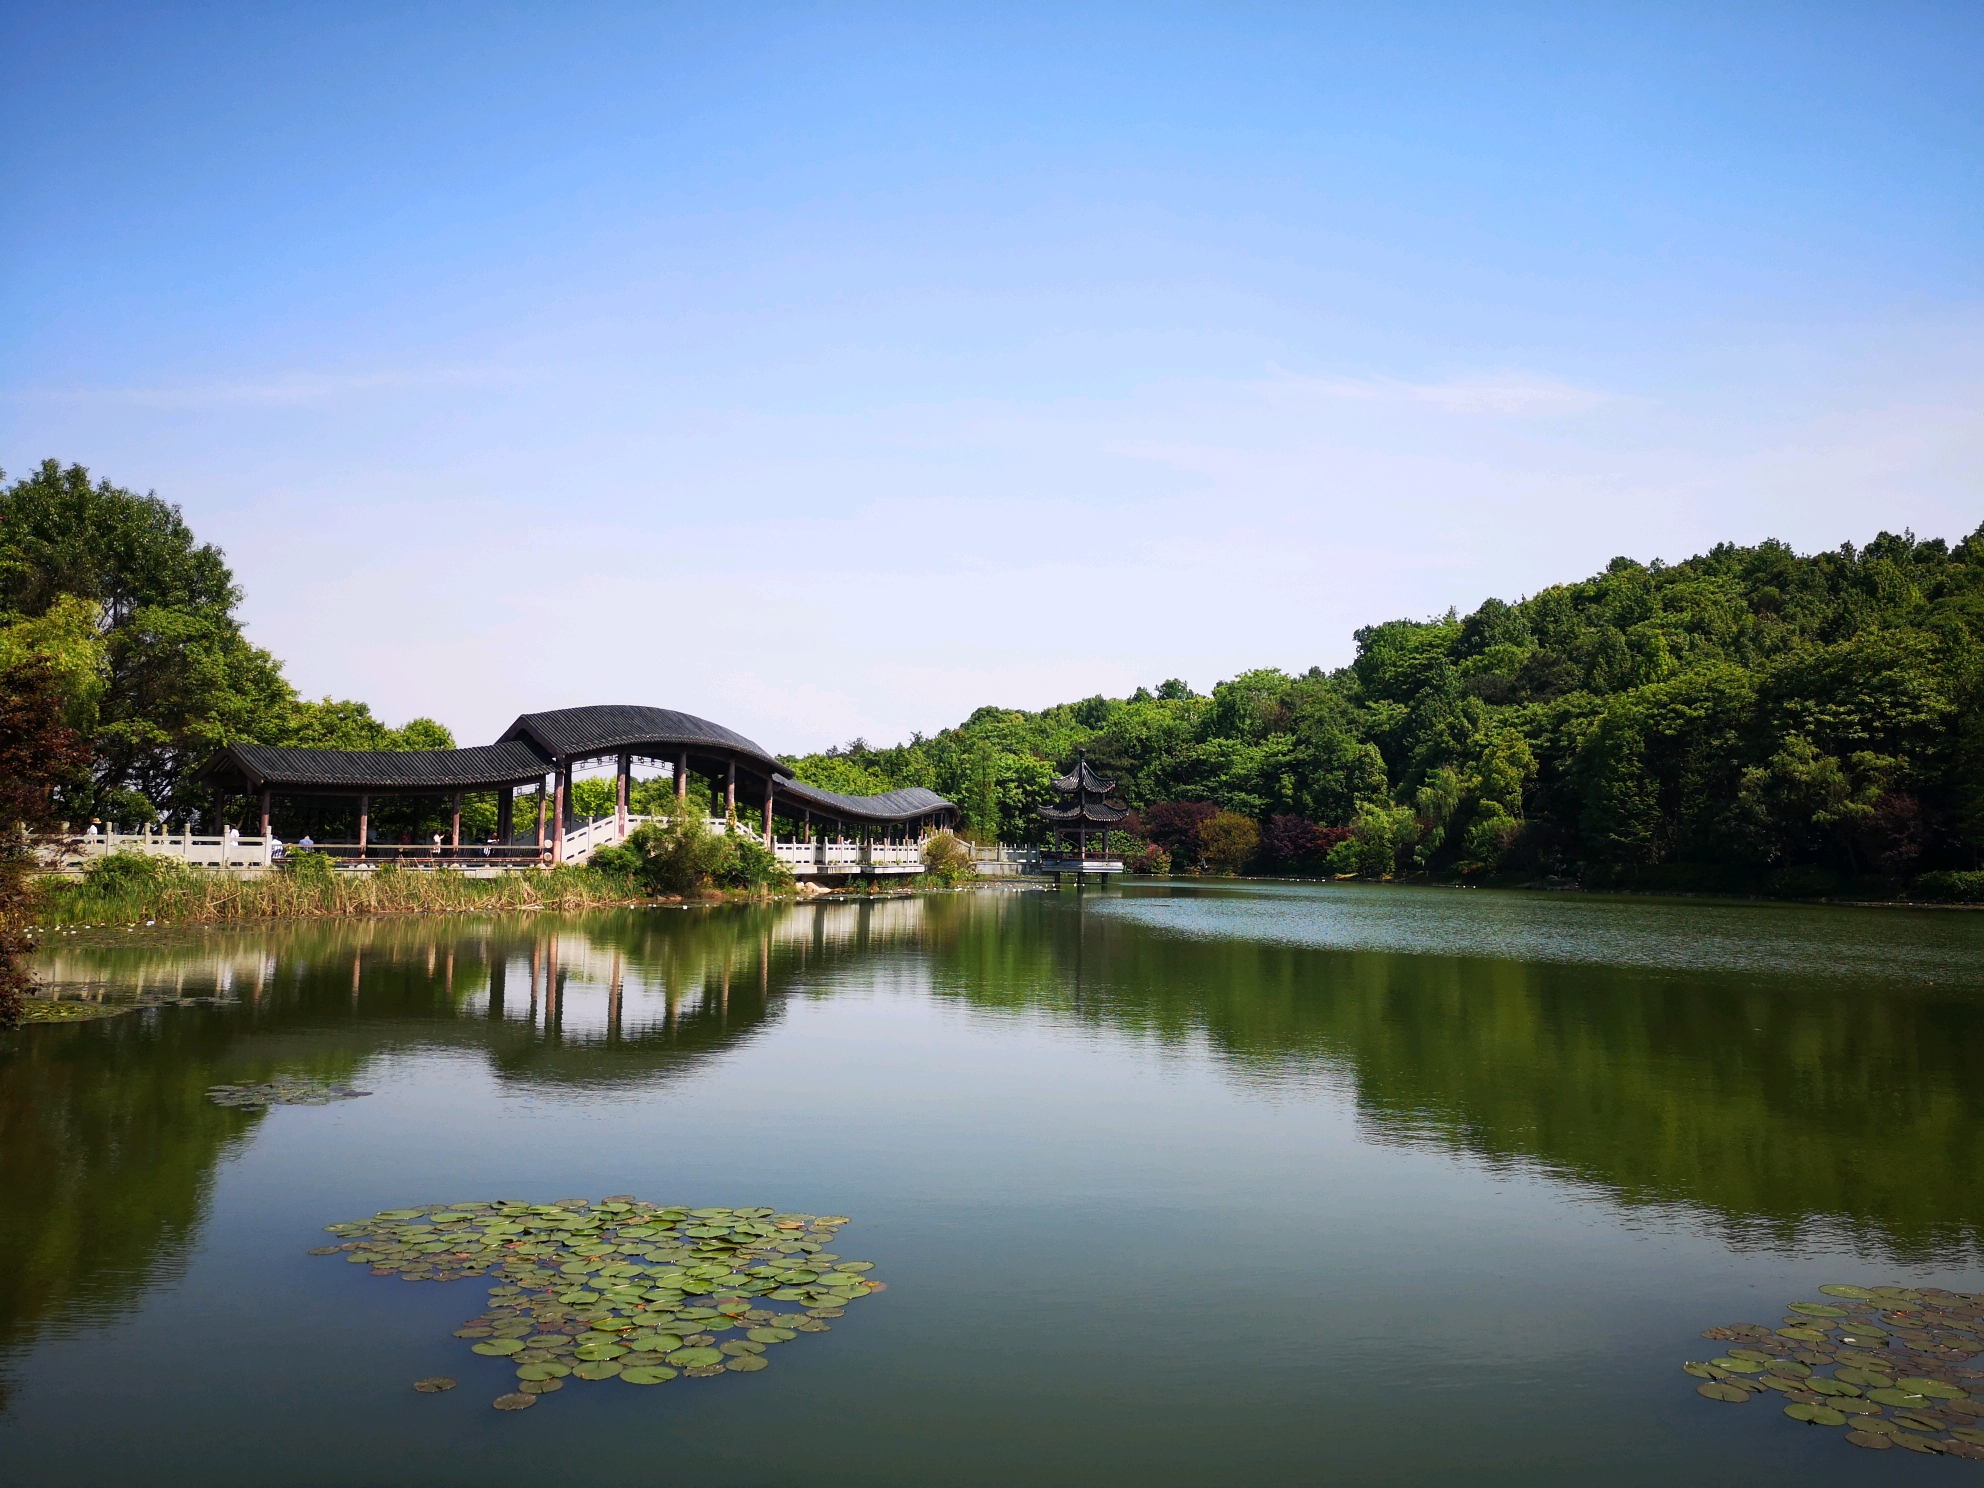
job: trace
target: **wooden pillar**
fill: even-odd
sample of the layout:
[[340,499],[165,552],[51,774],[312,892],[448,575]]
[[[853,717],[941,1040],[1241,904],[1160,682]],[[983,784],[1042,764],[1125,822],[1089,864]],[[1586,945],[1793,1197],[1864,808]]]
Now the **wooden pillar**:
[[536,843],[540,856],[543,852],[546,844],[547,811],[550,777],[540,777],[538,783]]
[[569,760],[560,763],[556,776],[556,792],[554,806],[554,832],[553,863],[564,862],[564,847],[569,796],[570,774]]
[[504,786],[497,792],[497,835],[499,842],[507,846],[513,834],[514,798],[514,786]]
[[461,819],[463,796],[458,791],[453,797],[451,845],[458,856],[461,843]]
[[369,795],[361,795],[359,801],[358,856],[364,859],[369,833],[369,815],[370,799]]
[[725,819],[727,823],[736,821],[736,764],[732,760],[727,770]]
[[688,754],[685,749],[679,754],[675,769],[675,792],[678,802],[685,801],[689,774]]
[[773,845],[773,819],[775,784],[772,778],[768,777],[766,782],[763,813],[763,830],[764,846],[769,850]]
[[628,829],[628,805],[631,765],[631,752],[623,752],[619,755],[616,788],[616,829],[619,836],[624,838]]
[[265,788],[261,796],[261,835],[266,846],[271,830],[271,791]]
[[810,816],[810,808],[802,813],[802,840],[810,845],[812,838]]

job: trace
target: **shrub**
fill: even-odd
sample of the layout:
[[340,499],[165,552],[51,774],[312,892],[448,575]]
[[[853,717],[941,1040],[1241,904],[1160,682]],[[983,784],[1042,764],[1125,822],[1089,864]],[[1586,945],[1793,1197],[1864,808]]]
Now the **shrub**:
[[931,837],[924,846],[922,857],[926,868],[931,875],[945,884],[952,885],[976,877],[976,870],[972,863],[969,849],[950,831],[940,831]]
[[1226,872],[1239,873],[1254,856],[1260,841],[1259,829],[1252,820],[1236,812],[1220,810],[1204,821],[1197,830],[1203,858],[1212,866]]
[[1925,874],[1914,881],[1910,890],[1915,896],[1924,899],[1946,902],[1984,903],[1984,871],[1942,871]]
[[729,836],[710,832],[702,818],[693,813],[683,813],[671,820],[645,823],[627,838],[624,849],[638,856],[639,864],[635,871],[636,880],[650,891],[683,894],[699,892],[730,866]]
[[97,860],[84,870],[84,880],[89,889],[105,899],[125,895],[149,893],[188,873],[188,869],[176,860],[134,851],[120,851]]
[[1172,868],[1171,854],[1163,847],[1153,843],[1132,843],[1124,852],[1125,865],[1132,872],[1144,875],[1168,875]]
[[791,872],[774,854],[755,838],[733,833],[718,838],[725,848],[722,860],[712,874],[714,881],[723,887],[756,889],[789,887],[794,882]]
[[1522,835],[1523,823],[1511,815],[1501,803],[1493,800],[1482,800],[1466,833],[1462,870],[1492,870],[1497,868]]
[[588,866],[606,873],[636,877],[640,875],[645,861],[640,853],[632,848],[622,845],[614,845],[596,849],[588,858]]
[[328,888],[335,882],[335,863],[330,856],[322,852],[286,850],[280,864],[280,871],[299,885],[314,888]]

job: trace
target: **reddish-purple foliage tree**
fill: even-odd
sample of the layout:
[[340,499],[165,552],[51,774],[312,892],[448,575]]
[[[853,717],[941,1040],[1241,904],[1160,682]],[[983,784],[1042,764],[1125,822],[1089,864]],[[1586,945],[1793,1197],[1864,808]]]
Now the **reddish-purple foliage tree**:
[[1884,793],[1875,802],[1872,815],[1861,824],[1856,833],[1860,845],[1880,872],[1892,875],[1904,875],[1928,846],[1934,830],[1928,813],[1916,797],[1905,793]]
[[1262,851],[1273,871],[1284,873],[1314,871],[1321,868],[1331,849],[1353,834],[1348,826],[1326,827],[1290,813],[1272,817],[1262,837]]
[[22,1002],[30,982],[24,959],[33,946],[24,928],[32,899],[32,856],[18,829],[45,830],[51,823],[53,786],[73,780],[88,764],[87,750],[79,736],[62,722],[63,694],[57,678],[46,665],[30,661],[0,672],[0,1029],[19,1022]]
[[1198,829],[1216,814],[1219,808],[1208,802],[1177,801],[1156,804],[1140,814],[1140,825],[1147,840],[1166,849],[1175,863],[1197,863],[1202,855]]

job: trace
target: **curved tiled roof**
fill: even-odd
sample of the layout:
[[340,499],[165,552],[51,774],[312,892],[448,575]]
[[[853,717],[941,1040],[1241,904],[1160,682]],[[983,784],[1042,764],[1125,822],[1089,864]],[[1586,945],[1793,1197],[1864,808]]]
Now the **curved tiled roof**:
[[346,751],[239,744],[227,746],[201,770],[204,778],[231,767],[245,778],[252,789],[329,789],[388,792],[426,789],[448,791],[507,785],[540,778],[553,768],[552,761],[532,745],[521,741],[455,750],[377,751]]
[[503,741],[530,740],[550,755],[572,759],[592,757],[644,746],[684,746],[740,754],[766,767],[777,767],[777,760],[753,741],[728,728],[683,712],[640,705],[593,705],[521,715],[502,737]]
[[849,796],[805,785],[785,775],[778,760],[745,736],[694,715],[641,705],[596,705],[521,715],[497,744],[464,749],[417,751],[344,751],[238,744],[221,749],[199,772],[204,780],[240,778],[250,790],[393,794],[448,793],[532,782],[554,769],[559,760],[582,760],[627,751],[671,758],[683,748],[694,754],[731,756],[774,777],[778,796],[823,816],[859,823],[906,822],[956,807],[929,789],[909,788],[866,797]]
[[903,821],[955,808],[953,803],[934,792],[920,787],[907,788],[872,796],[858,797],[831,792],[782,776],[777,779],[776,796],[783,807],[795,802],[825,816],[856,821]]

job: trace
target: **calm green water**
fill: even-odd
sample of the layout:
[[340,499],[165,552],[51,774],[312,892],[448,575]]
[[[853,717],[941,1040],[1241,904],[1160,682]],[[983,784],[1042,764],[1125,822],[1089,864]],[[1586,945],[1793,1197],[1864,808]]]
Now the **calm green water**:
[[[1170,1484],[1894,1482],[1968,1477],[1975,1464],[1855,1450],[1760,1403],[1730,1408],[1698,1399],[1678,1363],[1709,1354],[1701,1327],[1777,1317],[1828,1280],[1984,1287],[1984,915],[1329,887],[1146,885],[1099,894],[994,892],[873,904],[81,935],[46,954],[43,975],[123,996],[218,992],[226,1006],[166,1006],[0,1041],[0,1479],[10,1484]],[[482,1305],[485,1282],[409,1285],[305,1253],[328,1223],[410,1203],[616,1194],[853,1215],[840,1251],[876,1262],[891,1287],[752,1375],[662,1386],[576,1385],[515,1416],[490,1409],[512,1371],[448,1335]],[[282,1074],[355,1080],[371,1098],[252,1114],[210,1105],[205,1087]],[[533,957],[563,986],[554,1006],[530,992]],[[422,1397],[409,1382],[445,1372],[462,1388]]]

